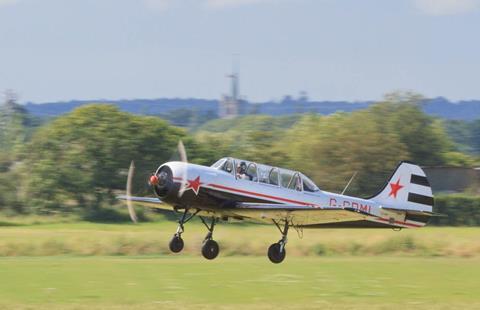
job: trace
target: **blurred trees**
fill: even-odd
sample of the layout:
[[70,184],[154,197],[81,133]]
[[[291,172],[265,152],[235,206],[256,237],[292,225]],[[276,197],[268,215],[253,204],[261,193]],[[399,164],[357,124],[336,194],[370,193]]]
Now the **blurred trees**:
[[3,172],[5,173],[0,173],[0,211],[11,213],[9,212],[17,212],[22,211],[22,206],[17,196],[17,183],[13,173],[7,173]]
[[[412,93],[395,93],[389,95],[381,102],[365,110],[349,113],[340,112],[327,116],[308,114],[280,117],[254,115],[228,120],[214,120],[203,125],[192,135],[155,116],[139,116],[119,111],[116,107],[104,104],[83,106],[36,129],[37,123],[12,99],[0,111],[0,208],[24,212],[54,212],[75,211],[95,217],[106,206],[114,203],[115,191],[124,191],[129,162],[134,159],[137,167],[134,181],[134,194],[149,194],[146,179],[162,162],[178,158],[175,153],[177,143],[181,138],[185,144],[190,162],[207,165],[222,157],[231,156],[301,171],[312,178],[324,190],[340,192],[354,172],[359,172],[346,194],[355,195],[369,195],[377,191],[400,160],[410,160],[422,165],[472,165],[472,156],[464,153],[448,138],[443,121],[425,115],[420,108],[422,97]],[[450,132],[454,129],[460,133],[480,131],[480,120],[466,127],[446,125]]]
[[28,120],[27,113],[24,108],[16,103],[16,97],[11,93],[6,94],[5,102],[0,107],[0,148],[3,152],[7,152],[11,150],[13,146],[22,142],[25,140],[26,132],[26,127]]
[[378,123],[381,131],[387,134],[396,135],[409,152],[409,159],[422,165],[440,165],[445,163],[443,156],[446,151],[450,149],[452,145],[442,126],[441,122],[423,113],[418,103],[410,101],[399,104],[395,101],[386,101],[376,105],[366,111],[370,112],[374,121]]
[[229,156],[247,159],[263,163],[281,166],[285,164],[286,157],[285,150],[276,148],[273,146],[284,137],[289,128],[301,119],[300,115],[277,117],[262,115],[253,115],[234,119],[220,120],[212,121],[200,127],[196,133],[195,138],[204,145],[210,146],[209,148],[217,150],[217,158]]
[[16,165],[21,157],[24,144],[39,122],[28,114],[24,108],[18,104],[16,95],[11,91],[5,92],[5,100],[0,106],[0,210],[7,210],[17,212],[22,210],[22,205],[18,197],[18,193],[17,189],[19,180],[19,176],[15,170]]
[[445,126],[446,130],[451,138],[453,139],[456,144],[459,151],[479,156],[480,154],[480,120],[476,120],[471,122],[459,121],[446,121]]
[[206,111],[202,111],[198,109],[193,110],[191,109],[181,108],[179,109],[171,110],[167,112],[162,114],[158,114],[158,116],[168,121],[172,124],[176,126],[191,128],[196,128],[207,122],[217,118],[217,116],[215,112],[211,110]]
[[[32,206],[50,210],[60,208],[70,204],[96,210],[104,204],[114,203],[114,189],[124,189],[127,170],[131,160],[135,160],[137,189],[144,190],[147,177],[159,164],[169,160],[173,153],[179,140],[187,137],[184,130],[171,126],[167,122],[155,117],[137,116],[119,111],[116,107],[108,105],[88,105],[77,109],[63,117],[57,119],[37,131],[28,146],[29,152],[23,164],[24,173],[26,177],[26,190],[27,200]],[[187,139],[186,144],[198,149],[194,143]]]
[[402,143],[398,134],[386,130],[372,117],[371,112],[367,110],[350,115],[344,114],[337,114],[325,117],[312,115],[304,119],[292,128],[280,144],[288,147],[288,166],[293,169],[304,171],[308,175],[323,189],[340,192],[354,172],[359,172],[351,186],[348,193],[363,194],[370,193],[379,187],[385,180],[382,174],[385,170],[392,170],[400,160],[408,159],[409,155],[407,146]]
[[453,145],[444,130],[441,122],[423,113],[421,107],[422,97],[413,93],[394,93],[386,96],[384,101],[374,105],[367,109],[351,113],[337,113],[327,116],[315,114],[304,114],[293,119],[264,116],[252,116],[230,120],[214,121],[203,126],[197,136],[203,142],[216,146],[223,156],[233,156],[301,171],[311,177],[322,189],[340,192],[353,174],[359,172],[349,189],[348,194],[365,195],[372,194],[381,187],[398,162],[402,160],[410,160],[422,165],[439,165],[468,162],[468,156],[453,151]]
[[35,128],[40,124],[40,121],[28,114],[24,107],[17,103],[16,95],[13,92],[9,91],[5,93],[5,101],[0,107],[0,149],[3,154],[8,153],[13,154],[16,150],[13,149],[16,147],[21,147],[31,134]]
[[447,216],[438,217],[434,217],[430,220],[430,224],[444,226],[480,226],[480,198],[477,196],[473,196],[465,194],[454,194],[452,195],[443,195],[435,198],[435,212],[436,212]]

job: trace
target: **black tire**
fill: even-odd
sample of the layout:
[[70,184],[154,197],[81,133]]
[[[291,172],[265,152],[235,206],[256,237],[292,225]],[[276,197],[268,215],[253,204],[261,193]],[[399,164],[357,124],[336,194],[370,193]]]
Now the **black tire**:
[[276,264],[280,263],[284,260],[286,255],[286,250],[284,246],[283,251],[280,252],[281,247],[280,243],[275,243],[271,245],[268,250],[268,258],[269,258],[271,262]]
[[203,257],[209,260],[215,259],[218,256],[219,252],[219,246],[217,242],[213,240],[209,239],[203,244],[202,249],[202,253]]
[[178,235],[174,235],[169,244],[169,246],[170,250],[174,253],[178,253],[182,251],[184,247],[184,243],[183,239],[179,236]]

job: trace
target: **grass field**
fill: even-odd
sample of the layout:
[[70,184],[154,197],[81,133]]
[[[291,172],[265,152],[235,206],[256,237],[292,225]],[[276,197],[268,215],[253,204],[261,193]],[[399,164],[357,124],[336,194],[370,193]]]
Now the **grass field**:
[[[38,225],[0,226],[0,257],[5,256],[98,255],[148,255],[169,254],[168,242],[176,228],[176,222],[164,221],[157,223],[144,223],[139,225],[127,224],[122,225],[82,223],[51,223]],[[288,256],[366,256],[391,255],[433,257],[480,257],[480,228],[450,228],[428,227],[420,229],[408,229],[397,232],[388,230],[347,230],[304,230],[302,240],[297,236],[297,232],[292,229],[289,235]],[[221,224],[216,227],[214,237],[220,243],[222,256],[257,256],[264,255],[268,246],[280,238],[280,234],[273,225],[253,225]],[[186,244],[185,252],[197,256],[207,229],[200,223],[193,222],[187,224],[183,237]]]
[[210,308],[313,309],[478,309],[480,305],[479,291],[480,263],[479,259],[438,258],[291,258],[282,265],[274,265],[259,257],[235,257],[223,258],[216,261],[205,261],[199,257],[93,257],[83,258],[61,257],[29,258],[5,258],[0,260],[0,307],[8,308],[45,309],[88,309],[92,308],[119,309],[203,309]]
[[219,225],[214,235],[221,247],[220,257],[213,261],[207,261],[200,256],[200,247],[205,231],[202,225],[195,222],[188,225],[184,237],[186,244],[185,252],[179,255],[168,254],[167,244],[176,226],[172,221],[137,225],[112,225],[85,223],[51,223],[32,225],[12,225],[0,227],[0,309],[211,309],[389,309],[480,309],[480,228],[428,228],[396,232],[389,230],[305,230],[303,239],[299,239],[293,229],[287,247],[287,260],[279,265],[271,264],[265,256],[268,245],[278,240],[279,234],[273,226]]

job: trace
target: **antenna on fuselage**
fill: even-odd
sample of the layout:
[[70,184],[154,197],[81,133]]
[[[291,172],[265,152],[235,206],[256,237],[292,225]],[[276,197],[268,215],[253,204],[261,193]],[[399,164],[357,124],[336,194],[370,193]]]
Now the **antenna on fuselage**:
[[355,172],[354,173],[345,187],[342,192],[341,195],[345,195],[344,194],[355,177],[357,175],[357,171]]

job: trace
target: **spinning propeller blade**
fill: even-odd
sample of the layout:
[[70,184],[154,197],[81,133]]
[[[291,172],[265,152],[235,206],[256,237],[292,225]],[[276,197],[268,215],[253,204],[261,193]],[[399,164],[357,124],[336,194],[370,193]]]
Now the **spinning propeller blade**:
[[[134,160],[132,160],[129,168],[126,189],[126,200],[129,213],[131,220],[136,224],[138,220],[132,201],[132,189],[133,177],[135,170]],[[183,142],[180,140],[178,144],[177,149],[181,162],[185,163],[184,168],[181,172],[181,183],[178,195],[179,199],[185,191],[187,182],[187,168],[188,164],[187,155]],[[149,183],[148,181],[149,186],[156,186],[159,181],[159,176],[154,173],[150,176]]]
[[126,190],[126,197],[127,205],[130,217],[133,222],[136,223],[138,219],[134,208],[133,205],[131,197],[132,197],[132,182],[135,169],[134,161],[132,160],[129,168],[127,181]]
[[178,194],[179,199],[184,194],[187,182],[187,172],[188,162],[186,150],[182,141],[183,140],[179,140],[178,147],[178,152],[180,156],[180,159],[184,164],[185,162],[184,169],[182,169],[181,182],[180,188]]

